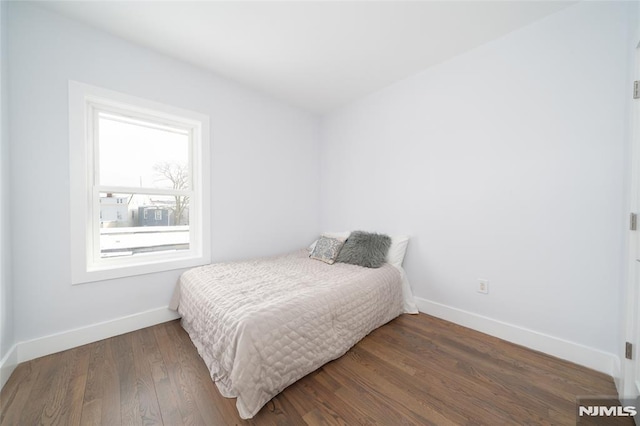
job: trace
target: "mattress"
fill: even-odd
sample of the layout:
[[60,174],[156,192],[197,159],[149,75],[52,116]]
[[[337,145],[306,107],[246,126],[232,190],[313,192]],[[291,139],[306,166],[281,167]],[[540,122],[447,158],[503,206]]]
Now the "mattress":
[[171,305],[182,315],[182,324],[208,367],[211,377],[224,397],[237,397],[236,406],[242,419],[251,418],[271,399],[289,385],[328,362],[339,357],[370,332],[401,314],[404,310],[400,270],[388,264],[376,269],[340,263],[329,265],[309,258],[305,249],[286,255],[240,262],[218,263],[192,269],[184,273],[180,279]]

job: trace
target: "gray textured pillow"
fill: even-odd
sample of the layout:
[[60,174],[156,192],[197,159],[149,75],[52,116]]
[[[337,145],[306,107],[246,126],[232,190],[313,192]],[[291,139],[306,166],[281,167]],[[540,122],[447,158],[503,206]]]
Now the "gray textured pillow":
[[387,254],[391,245],[391,239],[389,236],[382,234],[369,233],[361,231],[352,232],[340,251],[336,261],[346,263],[372,268],[380,268],[385,262]]
[[345,238],[334,238],[322,236],[317,241],[309,257],[313,259],[319,260],[332,265],[335,262],[338,255],[345,242]]

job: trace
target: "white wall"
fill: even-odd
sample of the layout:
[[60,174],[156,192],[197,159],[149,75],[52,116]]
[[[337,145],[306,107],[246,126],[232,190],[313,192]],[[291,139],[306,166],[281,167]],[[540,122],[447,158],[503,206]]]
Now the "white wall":
[[[624,2],[584,2],[398,83],[325,117],[323,129],[321,177],[322,229],[364,229],[412,235],[405,266],[417,297],[610,354],[618,354],[623,261],[624,189],[628,84],[630,13],[636,5]],[[488,296],[476,292],[478,277],[490,280]]]
[[[622,351],[626,341],[635,342],[639,316],[636,315],[635,307],[637,298],[636,285],[640,265],[636,260],[638,252],[637,241],[637,231],[626,232],[625,249],[628,254],[625,258],[626,266],[624,280],[627,284],[626,288],[622,295],[620,315],[620,337],[621,381],[616,384],[621,397],[632,397],[638,393],[635,383],[635,360],[625,360]],[[640,101],[634,100],[629,96],[627,100],[629,115],[628,132],[630,143],[626,153],[628,169],[625,191],[627,195],[627,212],[640,212],[640,190],[639,185],[640,169],[633,165],[638,165],[640,144],[638,140],[640,133],[636,134],[635,127],[640,128]],[[628,86],[632,88],[632,81],[640,78],[640,51],[638,47],[640,43],[640,2],[635,2],[636,10],[630,17],[632,24],[630,34],[631,60],[629,66]]]
[[312,239],[319,228],[318,198],[319,176],[318,122],[317,118],[199,69],[136,46],[50,12],[17,2],[9,4],[9,52],[11,95],[10,99],[12,184],[10,197],[15,235],[12,245],[14,263],[16,340],[23,341],[166,306],[181,270],[74,286],[70,285],[68,105],[67,86],[71,79],[210,115],[212,133],[212,251],[214,260],[234,259],[287,251],[304,246]]
[[3,360],[14,344],[13,297],[13,283],[11,279],[11,251],[10,247],[11,235],[11,229],[9,223],[10,212],[9,177],[9,145],[8,94],[7,39],[7,2],[0,2],[0,9],[0,246],[0,386],[2,386],[4,378],[2,374]]

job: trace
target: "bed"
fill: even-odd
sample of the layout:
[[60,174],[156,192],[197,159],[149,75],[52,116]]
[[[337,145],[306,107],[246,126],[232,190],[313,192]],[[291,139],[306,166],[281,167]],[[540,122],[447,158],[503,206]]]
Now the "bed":
[[181,276],[170,306],[182,315],[182,324],[209,369],[211,377],[224,397],[237,397],[236,406],[242,419],[252,418],[267,402],[289,385],[328,362],[341,356],[370,332],[406,311],[403,290],[402,269],[387,263],[375,269],[344,263],[327,264],[310,258],[306,248],[286,255],[239,262],[218,263],[192,269]]

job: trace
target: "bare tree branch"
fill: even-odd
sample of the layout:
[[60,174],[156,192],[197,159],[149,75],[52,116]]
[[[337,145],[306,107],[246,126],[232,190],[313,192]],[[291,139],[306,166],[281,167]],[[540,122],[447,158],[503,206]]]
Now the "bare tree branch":
[[[159,162],[152,167],[159,177],[155,182],[170,181],[173,189],[188,189],[189,178],[188,169],[186,164],[171,162]],[[175,208],[172,209],[174,213],[175,224],[179,226],[182,222],[182,217],[186,208],[187,208],[189,200],[189,196],[178,196],[174,196],[175,204]]]

